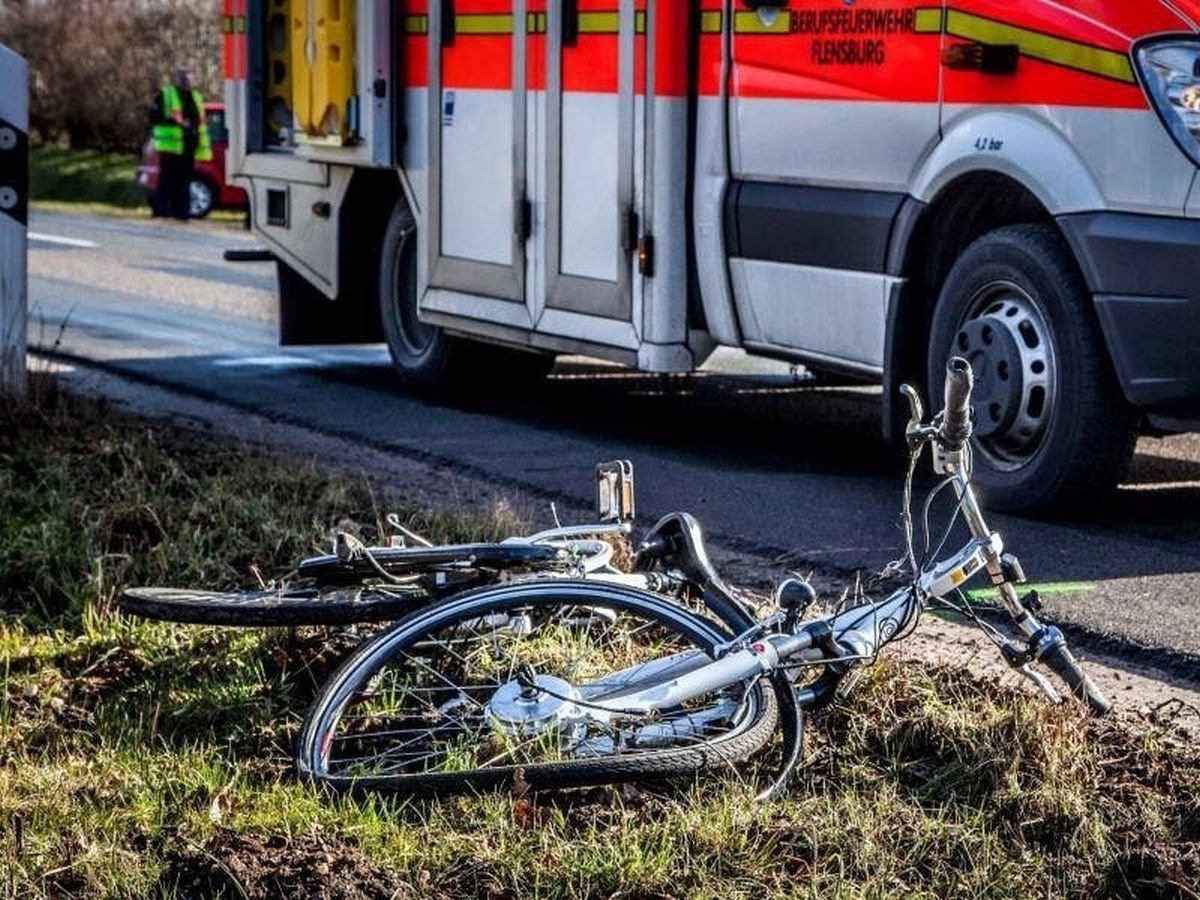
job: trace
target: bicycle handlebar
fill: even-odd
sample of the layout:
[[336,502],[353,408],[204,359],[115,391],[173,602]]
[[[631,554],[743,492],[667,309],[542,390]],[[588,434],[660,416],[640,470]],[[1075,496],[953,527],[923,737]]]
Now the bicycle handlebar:
[[1072,692],[1081,702],[1085,703],[1094,715],[1102,716],[1108,713],[1111,708],[1111,704],[1090,677],[1081,670],[1065,643],[1059,642],[1049,649],[1041,656],[1041,662],[1065,682]]
[[968,440],[971,434],[970,401],[974,380],[972,368],[965,358],[954,356],[947,362],[944,392],[945,404],[938,434],[940,441],[949,448],[954,449],[959,447]]

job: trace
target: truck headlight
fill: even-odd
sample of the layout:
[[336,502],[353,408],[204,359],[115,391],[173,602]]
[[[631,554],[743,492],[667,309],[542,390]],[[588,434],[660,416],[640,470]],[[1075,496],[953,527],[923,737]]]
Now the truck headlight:
[[1177,38],[1152,42],[1139,48],[1137,52],[1137,61],[1147,90],[1159,113],[1181,147],[1195,163],[1200,164],[1200,41]]

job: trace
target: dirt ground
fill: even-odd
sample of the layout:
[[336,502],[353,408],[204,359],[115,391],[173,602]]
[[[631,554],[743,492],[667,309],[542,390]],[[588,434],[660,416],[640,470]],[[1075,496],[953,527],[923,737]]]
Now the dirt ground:
[[195,846],[171,859],[159,882],[159,889],[165,895],[211,899],[273,900],[283,897],[304,897],[313,900],[396,900],[412,895],[405,884],[395,875],[372,863],[354,846],[344,840],[329,839],[317,834],[288,838],[279,834],[266,840],[230,832],[223,832],[211,838],[204,846]]

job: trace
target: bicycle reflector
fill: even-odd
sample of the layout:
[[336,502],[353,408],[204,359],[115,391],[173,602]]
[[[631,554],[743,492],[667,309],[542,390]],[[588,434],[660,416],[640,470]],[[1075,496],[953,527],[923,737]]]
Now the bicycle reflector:
[[603,523],[633,521],[635,514],[633,467],[630,460],[617,460],[610,462],[601,463],[596,466],[596,502],[599,521]]

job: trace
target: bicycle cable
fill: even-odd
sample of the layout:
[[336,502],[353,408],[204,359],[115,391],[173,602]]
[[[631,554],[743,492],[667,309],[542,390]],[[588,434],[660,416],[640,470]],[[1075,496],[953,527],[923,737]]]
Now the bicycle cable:
[[346,532],[340,532],[340,538],[350,550],[351,554],[357,554],[366,559],[373,569],[388,582],[397,585],[412,584],[419,580],[419,576],[411,576],[401,577],[388,572],[377,560],[366,545],[356,537]]
[[904,480],[901,519],[901,525],[904,536],[904,555],[888,562],[877,574],[876,580],[884,581],[900,573],[907,563],[913,584],[919,577],[919,570],[915,556],[912,505],[913,482],[917,465],[924,450],[923,443],[910,451],[907,469]]
[[991,624],[981,619],[971,606],[971,601],[960,589],[956,588],[953,593],[962,599],[962,605],[956,604],[945,597],[936,598],[943,606],[971,621],[997,646],[1002,646],[1007,643],[1008,639],[1001,631]]

